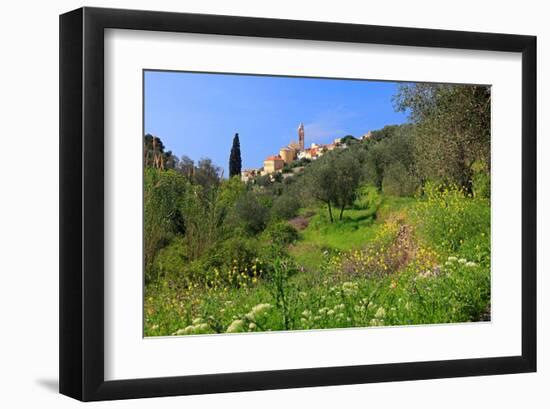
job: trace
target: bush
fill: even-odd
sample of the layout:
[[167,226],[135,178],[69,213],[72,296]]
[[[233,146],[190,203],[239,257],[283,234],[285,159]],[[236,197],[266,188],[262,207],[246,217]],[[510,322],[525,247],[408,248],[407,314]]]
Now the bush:
[[363,185],[358,189],[357,196],[355,200],[353,205],[355,209],[360,210],[370,210],[373,215],[375,214],[379,207],[382,201],[382,197],[378,191],[376,187],[368,185]]
[[244,238],[237,235],[226,240],[219,246],[220,250],[213,250],[217,251],[221,261],[220,266],[236,266],[239,271],[248,270],[258,256],[259,252],[259,246],[257,241]]
[[284,219],[286,220],[295,217],[300,207],[300,202],[298,198],[291,194],[283,194],[275,199],[273,204],[272,211],[272,216],[276,219]]
[[155,258],[150,276],[147,278],[154,278],[158,280],[161,276],[165,278],[181,278],[184,274],[184,269],[188,261],[186,255],[186,248],[184,240],[180,237],[176,237],[169,245],[161,249]]
[[242,195],[236,203],[235,210],[237,216],[240,222],[244,227],[247,233],[254,235],[260,233],[265,228],[269,215],[268,207],[261,203],[253,192],[247,192],[246,194]]
[[270,241],[274,244],[280,246],[284,246],[290,244],[294,242],[299,238],[298,231],[294,227],[289,224],[285,222],[278,222],[273,224],[272,224],[266,229],[265,234]]

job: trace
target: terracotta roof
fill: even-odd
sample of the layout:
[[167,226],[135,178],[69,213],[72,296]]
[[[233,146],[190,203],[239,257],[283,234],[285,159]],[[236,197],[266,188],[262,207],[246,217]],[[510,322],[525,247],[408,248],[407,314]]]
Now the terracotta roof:
[[266,161],[273,160],[282,160],[282,158],[278,155],[273,155],[268,157],[264,160]]

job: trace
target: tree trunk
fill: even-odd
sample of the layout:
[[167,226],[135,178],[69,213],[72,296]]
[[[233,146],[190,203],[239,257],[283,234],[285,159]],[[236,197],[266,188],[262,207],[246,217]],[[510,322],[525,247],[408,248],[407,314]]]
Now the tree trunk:
[[331,224],[333,222],[333,218],[331,206],[330,201],[327,202],[330,219]]
[[343,217],[343,214],[345,206],[344,204],[341,208],[340,214],[339,216],[339,220],[341,221]]

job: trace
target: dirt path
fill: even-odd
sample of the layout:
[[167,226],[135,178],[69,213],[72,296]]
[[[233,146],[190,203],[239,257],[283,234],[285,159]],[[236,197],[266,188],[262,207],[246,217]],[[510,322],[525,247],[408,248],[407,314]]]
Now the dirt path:
[[289,224],[293,226],[296,230],[300,231],[305,229],[308,227],[309,223],[309,219],[303,216],[298,216],[288,221]]

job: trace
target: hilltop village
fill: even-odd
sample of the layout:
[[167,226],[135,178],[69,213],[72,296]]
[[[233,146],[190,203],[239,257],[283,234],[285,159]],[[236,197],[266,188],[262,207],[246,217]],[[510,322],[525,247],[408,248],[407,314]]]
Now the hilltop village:
[[[292,141],[286,146],[282,147],[277,154],[268,156],[263,162],[263,167],[252,169],[245,169],[241,171],[241,181],[246,182],[257,176],[263,176],[268,175],[272,177],[280,173],[283,178],[291,177],[303,170],[303,166],[299,166],[300,162],[308,162],[316,159],[320,157],[325,153],[337,149],[342,149],[348,147],[344,138],[335,138],[332,143],[324,144],[311,143],[309,148],[305,148],[305,129],[303,123],[300,123],[297,130],[298,134],[298,142]],[[370,138],[372,134],[369,132],[360,137],[363,140]]]

